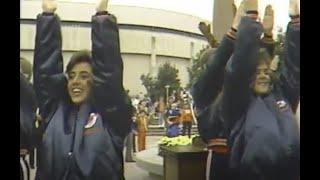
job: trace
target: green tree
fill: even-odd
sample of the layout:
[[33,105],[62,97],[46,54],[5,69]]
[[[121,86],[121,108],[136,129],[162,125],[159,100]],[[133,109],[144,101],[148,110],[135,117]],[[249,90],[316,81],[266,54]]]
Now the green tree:
[[144,75],[143,73],[140,77],[142,84],[146,89],[147,90],[147,94],[153,99],[157,99],[161,96],[165,96],[166,94],[166,90],[165,86],[168,85],[170,86],[169,93],[169,94],[174,90],[179,90],[181,86],[180,83],[180,79],[178,78],[178,74],[179,70],[174,67],[169,64],[171,63],[166,63],[159,67],[157,78],[152,77],[150,74]]
[[187,88],[191,88],[191,87],[198,79],[204,70],[206,66],[205,67],[206,63],[205,59],[201,58],[203,54],[206,50],[210,49],[210,47],[208,46],[206,46],[197,53],[196,56],[191,59],[192,63],[191,67],[188,67],[187,69],[189,77],[189,82],[186,87]]
[[142,80],[142,85],[146,88],[147,94],[150,97],[154,96],[154,92],[156,89],[156,79],[153,77],[148,73],[147,75],[142,74],[140,77],[141,82]]

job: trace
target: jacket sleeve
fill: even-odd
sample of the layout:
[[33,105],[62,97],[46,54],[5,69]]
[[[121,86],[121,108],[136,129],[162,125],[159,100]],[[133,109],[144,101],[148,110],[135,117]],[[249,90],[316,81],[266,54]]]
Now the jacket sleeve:
[[131,102],[123,87],[122,80],[123,82],[123,64],[120,52],[119,35],[119,31],[115,16],[114,16],[106,12],[102,14],[97,14],[92,17],[92,32],[91,36],[92,40],[92,51],[94,83],[93,92],[95,103],[102,112],[104,112],[106,122],[116,136],[123,138],[130,132],[130,128],[132,111]]
[[234,40],[226,35],[222,39],[221,43],[214,53],[214,54],[210,55],[209,58],[206,69],[197,82],[193,85],[192,90],[192,94],[196,107],[201,110],[206,107],[211,103],[212,103],[222,89],[224,73],[225,71],[225,66],[227,62],[231,56],[233,52],[234,46]]
[[233,126],[236,120],[240,119],[240,117],[244,114],[249,103],[251,94],[250,85],[253,76],[256,69],[258,57],[258,53],[260,46],[260,39],[262,32],[262,25],[248,17],[243,17],[240,23],[238,30],[234,53],[227,65],[226,70],[224,82],[222,102],[222,113],[223,117],[227,124],[229,131]]
[[62,96],[66,94],[66,79],[63,73],[62,43],[61,33],[60,20],[58,16],[54,14],[42,13],[37,16],[36,27],[36,37],[35,41],[34,62],[33,70],[34,78],[34,86],[41,116],[45,118],[48,112],[53,101]]
[[28,146],[34,145],[33,142],[33,136],[35,132],[35,114],[37,106],[36,101],[36,96],[32,86],[22,74],[20,72],[20,131],[23,131],[21,132],[20,132],[23,136],[21,140],[22,142],[27,143]]
[[28,108],[33,112],[35,112],[37,107],[36,96],[33,88],[31,83],[29,83],[27,79],[20,73],[20,102],[22,105],[26,105],[27,109]]
[[289,102],[291,106],[295,110],[298,104],[300,93],[300,24],[294,24],[290,22],[287,27],[287,29],[284,50],[284,58],[283,66],[281,69],[279,80],[280,80],[280,86],[282,90],[282,93],[284,96]]

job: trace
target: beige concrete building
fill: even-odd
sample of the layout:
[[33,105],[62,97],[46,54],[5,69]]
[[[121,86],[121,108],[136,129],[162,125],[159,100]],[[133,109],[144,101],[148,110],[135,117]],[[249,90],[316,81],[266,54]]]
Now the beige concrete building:
[[[201,49],[208,44],[198,29],[198,23],[205,20],[189,15],[169,11],[147,8],[128,6],[110,5],[109,11],[116,15],[120,29],[120,43],[123,61],[124,61],[124,84],[125,88],[130,90],[130,94],[133,95],[146,91],[141,84],[140,75],[148,73],[156,75],[159,66],[168,61],[179,70],[179,76],[183,86],[187,84],[189,80],[187,68],[191,63],[190,59]],[[62,20],[63,50],[64,64],[66,65],[73,52],[83,49],[91,49],[90,33],[90,22],[91,16],[95,11],[95,5],[91,3],[72,3],[60,2],[57,12]],[[20,36],[20,54],[32,62],[33,56],[35,33],[35,20],[36,16],[41,10],[41,1],[24,0],[21,5]]]

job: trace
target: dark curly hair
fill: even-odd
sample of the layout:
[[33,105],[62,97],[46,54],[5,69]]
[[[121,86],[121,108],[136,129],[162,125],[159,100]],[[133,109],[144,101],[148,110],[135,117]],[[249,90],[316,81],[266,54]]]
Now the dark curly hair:
[[92,65],[92,61],[91,52],[87,50],[83,50],[79,51],[73,54],[68,64],[67,65],[66,69],[66,73],[69,73],[73,67],[77,64],[82,63],[80,62],[85,62],[91,65]]

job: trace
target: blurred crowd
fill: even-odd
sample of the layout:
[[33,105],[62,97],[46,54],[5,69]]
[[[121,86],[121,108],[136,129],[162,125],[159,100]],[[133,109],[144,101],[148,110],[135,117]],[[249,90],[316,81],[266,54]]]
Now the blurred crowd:
[[168,100],[161,96],[158,100],[153,100],[147,95],[143,95],[141,92],[140,95],[132,96],[131,101],[134,108],[134,114],[133,119],[132,130],[133,136],[137,135],[138,143],[138,151],[141,151],[145,149],[146,135],[149,127],[161,128],[165,128],[165,135],[169,137],[175,137],[181,135],[187,135],[191,138],[191,132],[192,124],[196,122],[192,108],[193,101],[191,96],[188,90],[182,89],[178,91],[173,91],[171,95],[168,96]]

